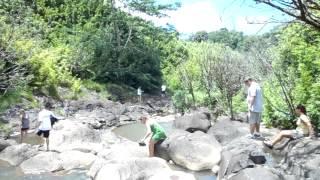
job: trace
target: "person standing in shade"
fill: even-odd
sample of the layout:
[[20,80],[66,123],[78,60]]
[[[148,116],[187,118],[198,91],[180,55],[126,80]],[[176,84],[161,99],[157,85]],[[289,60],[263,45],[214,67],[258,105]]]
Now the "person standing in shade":
[[63,106],[64,116],[67,117],[69,116],[69,102],[67,99],[64,103],[63,101]]
[[262,91],[260,85],[253,80],[252,78],[249,78],[244,81],[246,86],[248,87],[247,101],[248,109],[248,116],[250,127],[250,133],[247,138],[256,139],[254,138],[259,138],[261,137],[260,130],[261,117],[263,108],[263,100]]
[[140,86],[139,88],[138,86],[137,93],[139,100],[140,104],[142,101],[142,94],[143,92]]
[[138,143],[141,145],[143,145],[145,140],[149,137],[151,136],[148,146],[149,148],[149,157],[153,157],[154,155],[155,144],[157,143],[161,143],[161,141],[165,140],[167,137],[165,133],[165,131],[162,126],[160,126],[157,122],[152,119],[150,119],[146,116],[142,116],[140,119],[142,123],[146,125],[147,129],[147,132],[143,139]]
[[39,112],[38,117],[39,128],[38,129],[37,135],[40,137],[43,135],[44,139],[47,149],[48,152],[49,150],[49,139],[50,131],[52,127],[51,120],[51,118],[59,119],[61,118],[56,117],[52,111],[50,111],[52,107],[51,104],[52,103],[47,102],[45,105],[44,109]]
[[21,110],[21,116],[20,114],[21,120],[21,134],[20,143],[24,142],[23,141],[24,135],[26,138],[27,134],[27,133],[29,129],[29,125],[30,123],[28,114],[24,111],[26,110]]
[[166,94],[166,87],[167,86],[163,85],[161,87],[161,95],[163,98]]

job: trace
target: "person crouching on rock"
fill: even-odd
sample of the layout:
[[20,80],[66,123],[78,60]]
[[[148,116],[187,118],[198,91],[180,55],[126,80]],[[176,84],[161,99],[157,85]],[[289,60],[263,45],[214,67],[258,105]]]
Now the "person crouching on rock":
[[167,138],[167,137],[164,130],[162,126],[161,126],[155,121],[151,119],[150,119],[146,116],[142,116],[140,119],[142,123],[146,125],[147,129],[147,132],[143,139],[138,143],[141,145],[143,145],[145,140],[149,137],[151,136],[148,146],[149,146],[149,157],[153,157],[154,155],[155,144],[160,141],[162,141]]
[[284,138],[298,139],[301,138],[309,136],[309,138],[313,138],[314,135],[314,131],[311,122],[310,118],[305,114],[307,114],[306,109],[303,105],[298,105],[295,110],[295,114],[296,113],[298,117],[297,123],[297,128],[294,130],[283,130],[277,135],[276,135],[274,139],[270,141],[264,141],[264,144],[268,147],[272,149],[275,144],[279,142]]
[[52,103],[47,102],[45,105],[44,109],[39,112],[38,117],[38,122],[39,126],[37,134],[40,138],[43,135],[45,142],[45,143],[47,147],[47,151],[49,151],[49,139],[50,131],[52,127],[51,120],[51,118],[60,119],[56,117],[52,111],[50,111],[52,107],[51,104]]

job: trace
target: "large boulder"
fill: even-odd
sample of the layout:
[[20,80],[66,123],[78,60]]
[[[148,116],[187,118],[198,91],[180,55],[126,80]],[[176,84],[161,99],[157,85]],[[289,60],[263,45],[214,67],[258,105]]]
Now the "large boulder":
[[110,147],[99,152],[98,151],[98,156],[108,160],[115,160],[119,161],[128,159],[129,158],[141,158],[146,157],[148,156],[147,147],[148,146],[139,146],[138,143],[137,143],[123,139],[118,142],[110,146]]
[[256,168],[250,168],[246,169],[228,179],[231,180],[280,180],[280,179],[279,175],[276,174],[271,170],[267,168],[258,167]]
[[59,156],[60,160],[61,158],[61,163],[64,170],[78,169],[82,169],[87,168],[95,161],[96,157],[96,156],[90,153],[85,153],[72,150],[74,151],[70,151],[62,152]]
[[105,158],[97,158],[93,163],[90,168],[88,172],[87,171],[87,175],[92,179],[95,179],[95,177],[101,168],[105,166],[107,164],[111,162],[108,160],[103,159]]
[[68,111],[72,112],[73,113],[80,110],[92,110],[98,108],[102,108],[106,106],[107,102],[106,102],[99,100],[95,99],[91,99],[91,100],[86,99],[84,100],[70,101],[68,105]]
[[6,140],[0,139],[0,153],[2,151],[9,146],[17,144],[14,140]]
[[174,127],[192,132],[198,130],[205,132],[207,132],[211,125],[210,116],[210,114],[202,112],[194,112],[196,113],[188,114],[178,117],[174,120]]
[[6,148],[0,153],[0,159],[9,162],[11,165],[16,166],[18,165],[25,160],[30,158],[38,153],[38,151],[30,145],[28,144],[26,144],[22,143],[24,144],[13,145]]
[[157,158],[140,158],[136,159],[131,159],[120,162],[107,164],[102,167],[97,174],[95,180],[101,180],[110,179],[114,180],[143,179],[148,179],[152,177],[154,175],[160,172],[163,172],[163,170],[169,170],[169,168],[167,164],[164,160]]
[[216,139],[200,131],[196,131],[195,133],[190,133],[185,131],[177,130],[170,135],[168,139],[164,141],[163,146],[167,146],[163,150],[167,151],[170,158],[177,164],[188,169],[197,171],[211,169],[215,166],[220,162],[221,146],[218,141],[214,140]]
[[222,157],[220,165],[219,175],[219,179],[228,179],[233,176],[248,168],[253,168],[257,166],[256,164],[264,164],[266,161],[266,155],[262,150],[263,147],[261,143],[257,141],[243,137],[234,140],[224,147],[222,153]]
[[247,134],[249,134],[249,131],[248,124],[243,123],[236,121],[231,121],[229,117],[227,116],[220,116],[219,118],[218,116],[216,123],[211,127],[207,133],[213,136],[223,145],[227,144],[233,140],[240,137],[244,136]]
[[89,151],[93,151],[97,152],[104,148],[103,147],[103,146],[100,132],[91,128],[86,124],[80,123],[82,122],[68,120],[64,120],[57,123],[52,131],[50,131],[50,148],[57,151],[61,152],[69,150],[80,149],[86,149]]
[[320,141],[318,140],[305,139],[307,138],[303,139],[296,140],[289,142],[287,146],[281,151],[283,151],[285,155],[284,160],[280,166],[286,173],[291,174],[297,177],[302,178],[318,179],[320,174],[320,155],[319,157],[320,151]]
[[61,161],[59,157],[59,154],[55,152],[43,152],[23,162],[20,166],[22,170],[25,174],[36,174],[49,172],[53,172],[58,171],[63,169],[62,166]]
[[75,119],[78,121],[80,121],[85,124],[89,124],[92,128],[97,129],[101,129],[102,127],[109,126],[109,127],[112,126],[116,125],[118,122],[118,120],[116,116],[112,113],[108,112],[104,109],[95,109],[90,112],[85,110],[81,110],[75,113]]
[[128,111],[126,106],[122,104],[118,103],[114,103],[114,105],[112,105],[112,106],[108,108],[110,112],[116,115],[117,116],[123,115],[124,114]]

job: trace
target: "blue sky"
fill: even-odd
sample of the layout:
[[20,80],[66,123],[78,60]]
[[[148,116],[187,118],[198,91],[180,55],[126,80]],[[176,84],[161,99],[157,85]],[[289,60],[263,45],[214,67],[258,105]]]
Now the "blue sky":
[[[263,23],[271,19],[282,20],[288,18],[275,9],[274,9],[262,4],[257,4],[252,0],[158,0],[159,3],[167,3],[180,2],[182,6],[176,11],[168,12],[169,17],[160,19],[150,19],[156,24],[162,26],[168,23],[174,25],[179,32],[188,34],[203,30],[208,31],[214,31],[224,27],[228,28],[230,30],[235,30],[244,32],[246,34],[260,34],[268,31],[278,24],[271,24],[273,23],[263,24]],[[253,22],[257,22],[254,24],[249,24]]]

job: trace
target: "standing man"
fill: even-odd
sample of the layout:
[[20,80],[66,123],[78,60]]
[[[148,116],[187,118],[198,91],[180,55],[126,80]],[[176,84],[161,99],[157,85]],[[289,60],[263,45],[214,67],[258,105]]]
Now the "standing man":
[[51,118],[60,119],[55,116],[52,111],[50,111],[52,107],[51,104],[52,103],[46,102],[45,105],[44,109],[39,112],[38,116],[38,120],[39,126],[37,134],[39,137],[43,135],[44,139],[45,139],[45,143],[47,147],[47,151],[49,151],[49,139],[50,131],[52,127],[51,120]]
[[166,94],[166,86],[163,84],[161,87],[161,95],[163,98]]
[[138,86],[137,93],[139,99],[139,103],[143,102],[142,101],[142,92],[143,92],[140,86],[139,88]]
[[260,130],[260,126],[262,113],[263,107],[263,102],[262,91],[260,85],[257,83],[251,78],[247,78],[244,82],[245,82],[245,84],[248,88],[247,100],[248,108],[248,116],[250,127],[250,133],[248,137],[252,139],[258,138],[261,137]]

